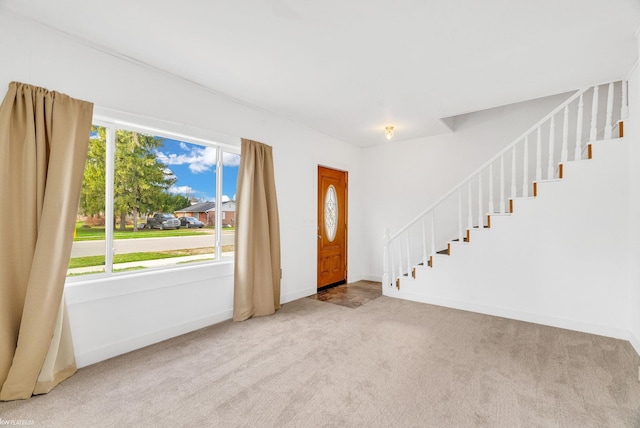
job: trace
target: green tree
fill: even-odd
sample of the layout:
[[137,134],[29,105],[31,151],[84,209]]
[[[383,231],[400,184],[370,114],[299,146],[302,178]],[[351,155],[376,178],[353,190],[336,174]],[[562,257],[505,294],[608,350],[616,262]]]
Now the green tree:
[[79,211],[82,215],[91,216],[97,216],[105,213],[105,184],[106,148],[106,132],[105,128],[93,126],[91,132],[91,136],[88,147],[87,158],[84,174],[83,184],[80,197]]
[[169,171],[165,165],[156,158],[155,150],[163,145],[163,140],[155,137],[131,131],[116,130],[115,167],[114,206],[114,213],[120,216],[120,229],[124,230],[126,226],[124,220],[128,214],[133,215],[134,231],[137,231],[138,215],[144,214],[161,209],[165,199],[166,191],[176,180],[175,176]]
[[[138,215],[156,211],[174,211],[178,205],[187,206],[186,197],[180,195],[176,196],[167,193],[167,189],[177,180],[165,165],[156,158],[155,150],[163,145],[163,140],[152,136],[140,134],[132,131],[116,130],[116,138],[114,183],[114,215],[120,217],[120,228],[125,229],[125,217],[130,214],[134,216],[134,231],[137,231]],[[89,144],[79,207],[79,213],[88,216],[104,215],[105,211],[106,155],[106,128],[93,126]]]
[[165,192],[161,200],[161,204],[158,209],[164,212],[169,212],[171,213],[191,205],[189,198],[183,195],[173,195]]

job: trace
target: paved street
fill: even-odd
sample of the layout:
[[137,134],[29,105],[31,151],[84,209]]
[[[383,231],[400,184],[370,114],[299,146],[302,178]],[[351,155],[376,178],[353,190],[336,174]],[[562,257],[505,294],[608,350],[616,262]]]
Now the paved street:
[[[208,235],[190,236],[130,239],[114,240],[115,254],[122,254],[136,252],[163,251],[214,246],[213,235],[207,234]],[[88,256],[103,255],[105,250],[105,240],[98,241],[88,241],[74,242],[71,254],[71,258]],[[222,246],[233,245],[234,241],[234,231],[223,231],[222,236]]]
[[[169,266],[173,265],[173,266],[187,262],[195,262],[209,260],[213,260],[213,254],[202,254],[200,255],[186,256],[163,259],[140,261],[114,264],[113,267],[114,271],[125,269],[145,267],[146,268],[152,268]],[[67,275],[74,274],[76,275],[81,274],[104,272],[104,265],[99,265],[95,266],[67,269]],[[233,252],[222,253],[222,260],[228,260],[233,258],[234,254]]]

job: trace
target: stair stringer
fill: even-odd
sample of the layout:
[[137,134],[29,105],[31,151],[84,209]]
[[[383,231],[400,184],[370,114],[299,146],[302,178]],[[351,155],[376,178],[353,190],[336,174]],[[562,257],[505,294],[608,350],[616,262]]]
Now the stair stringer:
[[626,339],[628,334],[628,255],[628,168],[629,142],[621,139],[594,143],[592,160],[565,162],[563,180],[538,183],[538,196],[534,198],[517,198],[514,202],[514,213],[510,216],[493,216],[490,230],[472,230],[470,243],[452,242],[450,256],[436,256],[433,268],[417,267],[415,279],[402,277],[400,290],[384,286],[385,295],[411,300],[613,337]]

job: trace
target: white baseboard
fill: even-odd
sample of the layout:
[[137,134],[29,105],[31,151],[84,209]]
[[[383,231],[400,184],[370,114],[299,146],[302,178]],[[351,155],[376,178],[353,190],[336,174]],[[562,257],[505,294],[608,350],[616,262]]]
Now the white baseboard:
[[[573,320],[541,314],[527,312],[505,308],[489,306],[466,301],[455,300],[422,294],[403,291],[399,292],[394,288],[384,295],[424,303],[456,309],[479,313],[527,322],[549,326],[625,340],[629,340],[630,334],[628,330],[581,321]],[[631,342],[635,349],[639,351],[640,347]],[[640,341],[635,341],[640,345]]]
[[382,277],[379,275],[364,274],[361,278],[363,280],[378,282],[381,282]]
[[136,337],[132,337],[122,341],[109,344],[99,348],[84,352],[76,353],[76,364],[78,368],[85,367],[114,357],[129,352],[175,337],[209,326],[227,320],[232,319],[233,313],[233,309],[229,309],[222,312],[199,319],[151,332],[141,336]]
[[282,304],[294,301],[317,293],[317,289],[315,288],[309,288],[304,290],[291,293],[285,295],[281,295],[281,300],[280,298],[281,304]]
[[628,339],[630,343],[638,355],[640,356],[640,340],[634,333],[630,331],[628,335]]

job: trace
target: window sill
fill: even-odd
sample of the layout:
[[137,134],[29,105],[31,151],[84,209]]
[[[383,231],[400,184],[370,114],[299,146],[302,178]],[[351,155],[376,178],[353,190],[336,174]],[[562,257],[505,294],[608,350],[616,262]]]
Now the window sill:
[[79,280],[75,278],[71,281],[67,282],[65,286],[65,293],[66,303],[70,305],[110,298],[131,294],[147,292],[167,287],[174,287],[202,281],[212,281],[211,286],[215,286],[213,279],[234,276],[234,264],[232,260],[215,263],[205,263],[189,266],[160,269],[150,269],[138,272],[95,277]]

